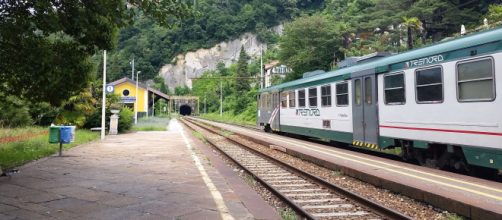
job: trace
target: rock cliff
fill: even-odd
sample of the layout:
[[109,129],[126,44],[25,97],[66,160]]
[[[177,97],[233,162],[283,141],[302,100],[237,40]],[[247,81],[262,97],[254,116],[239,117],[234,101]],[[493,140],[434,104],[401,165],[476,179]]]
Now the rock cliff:
[[[260,47],[262,47],[265,52],[267,46],[257,40],[257,36],[251,33],[245,33],[238,38],[230,41],[220,43],[209,49],[200,49],[196,51],[177,55],[174,65],[170,64],[164,65],[158,74],[163,77],[170,90],[174,90],[174,87],[186,85],[191,88],[192,84],[191,78],[195,78],[201,76],[205,71],[215,70],[218,63],[221,62],[228,66],[232,63],[238,62],[237,61],[241,47],[243,46],[247,54],[253,57],[258,57],[260,54]],[[281,34],[282,32],[282,24],[273,28],[274,32]]]

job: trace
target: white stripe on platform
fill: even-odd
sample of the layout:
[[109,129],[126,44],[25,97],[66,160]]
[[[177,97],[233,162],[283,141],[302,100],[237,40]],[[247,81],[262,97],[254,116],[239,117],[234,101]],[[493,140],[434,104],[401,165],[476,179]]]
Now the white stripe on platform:
[[230,213],[227,207],[221,194],[213,183],[202,164],[201,164],[200,160],[193,150],[193,148],[184,134],[183,127],[180,126],[176,119],[172,119],[171,123],[174,125],[181,134],[185,143],[191,154],[192,159],[193,159],[198,170],[201,175],[203,180],[210,192],[216,204],[218,210],[223,220],[234,220],[233,216]]

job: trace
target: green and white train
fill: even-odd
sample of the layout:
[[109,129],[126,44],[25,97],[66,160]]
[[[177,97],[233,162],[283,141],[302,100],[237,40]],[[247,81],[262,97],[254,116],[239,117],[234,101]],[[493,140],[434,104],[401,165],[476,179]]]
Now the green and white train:
[[303,78],[260,90],[258,117],[258,125],[265,129],[341,142],[354,146],[380,151],[386,149],[400,147],[403,159],[416,161],[423,165],[440,168],[452,168],[469,171],[475,168],[487,168],[491,171],[502,172],[502,97],[496,97],[502,93],[502,27],[394,55],[382,57],[376,56],[368,60],[361,59],[352,65],[329,72],[305,74]]

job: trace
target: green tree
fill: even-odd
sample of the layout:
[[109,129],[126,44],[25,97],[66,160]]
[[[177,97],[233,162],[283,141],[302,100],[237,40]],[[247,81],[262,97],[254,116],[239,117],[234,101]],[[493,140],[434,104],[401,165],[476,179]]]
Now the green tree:
[[191,92],[190,88],[186,86],[179,86],[175,88],[175,95],[180,96],[189,95]]
[[10,94],[36,101],[47,101],[54,105],[58,105],[64,100],[76,94],[82,89],[86,87],[93,66],[90,62],[89,57],[104,49],[110,50],[114,47],[118,29],[131,23],[139,11],[143,11],[162,25],[170,26],[178,19],[183,19],[192,14],[188,5],[174,0],[155,1],[143,0],[105,0],[83,1],[74,0],[64,1],[43,0],[33,1],[25,1],[8,0],[0,2],[0,55],[0,89]]
[[330,65],[333,61],[335,52],[340,45],[340,37],[337,33],[333,24],[323,16],[319,15],[314,15],[312,16],[302,16],[290,23],[285,25],[284,34],[280,39],[279,44],[280,47],[279,56],[280,61],[293,69],[294,72],[287,75],[286,77],[286,81],[297,79],[301,77],[303,73],[310,71],[321,69],[326,70],[330,69]]
[[497,5],[493,4],[495,5],[490,5],[489,8],[488,14],[487,18],[489,22],[490,23],[494,24],[499,23],[502,21],[502,5]]
[[237,64],[237,69],[235,81],[235,91],[234,91],[236,102],[235,107],[233,108],[235,113],[237,114],[241,113],[245,109],[248,104],[249,100],[245,94],[250,90],[250,81],[245,77],[249,77],[248,68],[248,63],[249,57],[246,53],[244,48],[242,45],[240,52]]

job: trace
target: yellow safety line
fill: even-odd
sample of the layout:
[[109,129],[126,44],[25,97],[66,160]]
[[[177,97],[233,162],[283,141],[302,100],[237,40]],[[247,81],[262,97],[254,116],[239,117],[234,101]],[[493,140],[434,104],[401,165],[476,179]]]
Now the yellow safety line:
[[[303,145],[311,147],[314,147],[318,149],[322,149],[322,151],[317,150],[318,152],[323,153],[328,153],[324,151],[329,151],[345,155],[346,156],[353,157],[364,160],[385,165],[418,173],[423,174],[456,182],[481,188],[498,192],[502,192],[502,190],[490,187],[464,181],[447,177],[441,176],[434,174],[399,166],[387,163],[388,162],[377,161],[370,159],[346,153],[323,148],[313,145],[306,143],[298,142],[293,140],[291,141],[282,140],[284,138],[279,136],[266,134],[267,136],[275,138],[280,138],[281,140],[275,139],[282,142],[291,144],[300,145],[301,148],[305,148]],[[495,198],[498,200],[502,200],[502,197],[492,195],[477,191],[462,187],[440,182],[430,179],[413,175],[407,173],[401,173],[403,174],[409,176],[428,181],[438,183],[443,185],[452,186],[455,188],[460,189],[493,198]],[[400,173],[402,172],[383,167],[371,164],[367,164],[374,167],[381,168],[394,172]],[[330,155],[336,156],[343,159],[347,159],[352,161],[361,163],[366,164],[366,163],[348,158],[343,157],[330,153]],[[234,129],[240,130],[245,132],[249,132],[248,131],[240,128],[234,127]],[[313,149],[308,148],[309,151]]]
[[[421,171],[412,169],[406,167],[402,167],[385,162],[372,160],[370,159],[358,156],[349,154],[342,152],[336,151],[329,149],[324,149],[317,146],[304,143],[297,142],[296,145],[301,144],[311,147],[315,147],[316,148],[333,152],[343,154],[347,156],[353,157],[364,160],[372,162],[378,163],[396,168],[403,169],[427,175],[452,181],[468,185],[476,186],[482,188],[498,192],[502,192],[502,190],[490,187],[464,181],[447,177],[441,176],[434,174]],[[283,140],[279,140],[286,143],[288,143],[288,141]],[[306,147],[300,146],[298,146],[304,148]]]
[[[304,143],[298,143],[298,144],[283,140],[278,140],[287,143],[294,144],[298,145],[299,144],[305,145],[311,147],[319,148],[323,150],[324,151],[317,151],[325,154],[325,150],[333,152],[342,154],[348,156],[372,162],[374,162],[382,164],[396,168],[403,169],[415,172],[432,176],[449,180],[454,182],[458,182],[463,184],[475,186],[485,189],[494,191],[498,192],[502,192],[502,190],[477,184],[464,181],[441,176],[434,174],[429,173],[408,168],[404,167],[400,167],[396,165],[390,164],[385,162],[377,161],[358,156],[354,155],[352,155],[342,152],[334,151],[330,149],[325,149],[321,148],[317,146]],[[386,167],[382,167],[376,166],[380,168],[384,168]],[[300,146],[298,146],[304,148],[306,147]],[[360,161],[355,160],[359,163]],[[311,149],[309,148],[309,150],[313,150]],[[422,179],[422,177],[419,178]]]

